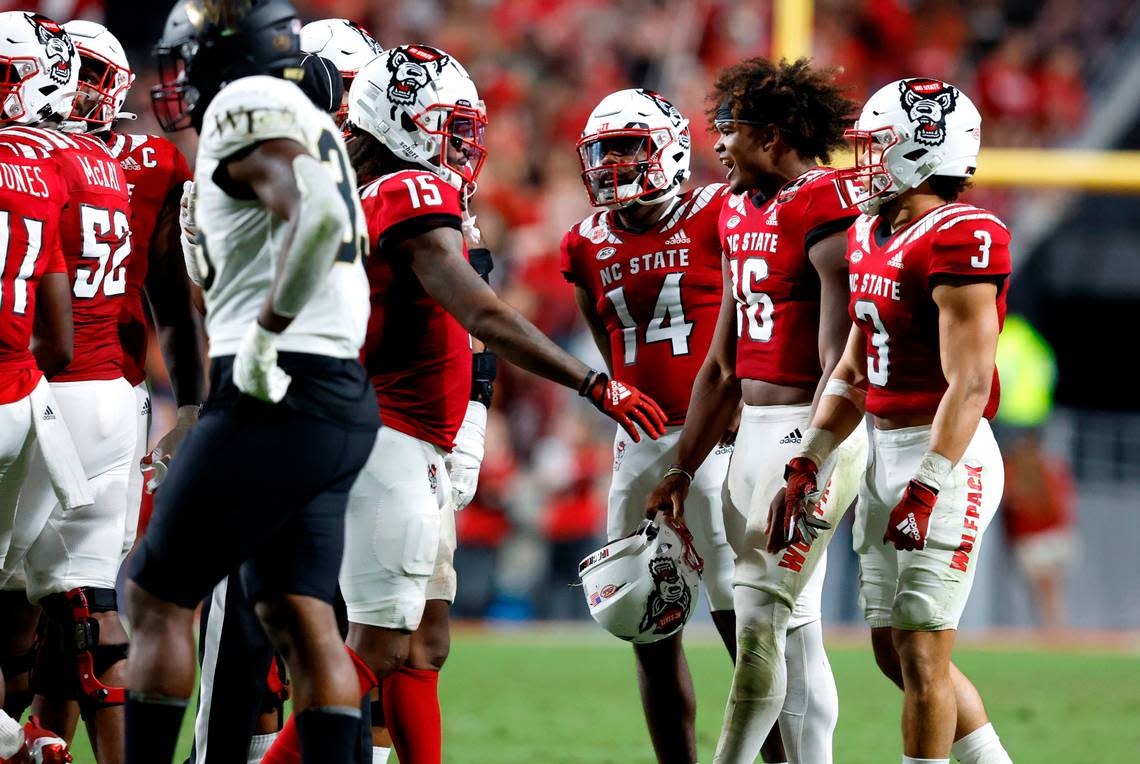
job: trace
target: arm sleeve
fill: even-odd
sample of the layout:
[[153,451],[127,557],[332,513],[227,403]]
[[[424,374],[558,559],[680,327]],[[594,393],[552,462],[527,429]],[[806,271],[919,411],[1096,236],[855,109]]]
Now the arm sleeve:
[[380,250],[433,229],[443,227],[461,230],[461,209],[458,191],[439,177],[429,172],[410,171],[397,173],[381,181],[376,188],[370,227]]
[[1011,259],[1009,249],[1010,235],[1004,225],[992,213],[980,212],[953,218],[934,230],[930,253],[928,276],[943,275],[992,278],[1008,276],[1011,272]]

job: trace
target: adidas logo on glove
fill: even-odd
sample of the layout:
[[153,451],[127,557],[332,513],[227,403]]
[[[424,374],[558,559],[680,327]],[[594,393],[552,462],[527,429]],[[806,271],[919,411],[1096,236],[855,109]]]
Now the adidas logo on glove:
[[616,405],[621,401],[631,396],[630,395],[629,389],[622,383],[615,381],[610,384],[611,404]]
[[798,427],[779,441],[779,444],[783,445],[788,444],[801,444],[802,440],[802,434],[800,429]]
[[900,532],[918,542],[922,541],[921,535],[919,531],[917,522],[913,513],[909,513],[904,520],[899,523],[896,527]]

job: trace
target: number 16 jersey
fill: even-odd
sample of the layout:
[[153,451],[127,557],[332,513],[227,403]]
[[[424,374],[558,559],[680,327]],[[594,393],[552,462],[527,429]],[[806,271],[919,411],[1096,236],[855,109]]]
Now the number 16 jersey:
[[337,186],[341,202],[346,206],[350,225],[336,235],[341,248],[325,279],[278,341],[278,350],[345,359],[357,357],[364,338],[369,309],[367,280],[362,261],[367,245],[367,230],[356,187],[356,181],[341,135],[330,117],[318,109],[296,85],[278,78],[256,75],[231,82],[213,99],[204,115],[196,167],[196,217],[203,243],[198,271],[202,274],[211,357],[234,355],[246,330],[253,324],[270,291],[277,268],[277,257],[291,226],[272,212],[249,189],[231,186],[225,174],[216,172],[224,161],[250,153],[261,143],[281,139],[296,141],[321,163]]
[[612,367],[615,377],[633,385],[656,400],[668,416],[668,425],[683,425],[694,380],[712,342],[722,294],[721,248],[716,224],[728,188],[721,183],[693,188],[677,198],[669,212],[645,232],[632,232],[615,225],[614,212],[598,212],[575,225],[562,239],[561,268],[567,280],[585,290],[608,331]]

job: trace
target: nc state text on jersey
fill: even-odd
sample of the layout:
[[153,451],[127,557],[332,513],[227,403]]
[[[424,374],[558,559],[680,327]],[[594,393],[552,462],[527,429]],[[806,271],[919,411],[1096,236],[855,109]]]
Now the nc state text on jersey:
[[50,192],[47,185],[42,176],[40,167],[24,165],[11,165],[0,161],[0,188],[26,194],[45,199],[50,197]]
[[606,286],[616,281],[620,281],[627,273],[632,276],[644,272],[682,267],[689,267],[689,248],[678,249],[669,249],[647,254],[632,257],[626,263],[616,262],[602,267],[600,273],[602,286]]
[[765,231],[747,231],[742,233],[729,234],[726,238],[730,252],[761,252],[776,253],[779,235],[775,232]]
[[849,273],[850,288],[851,294],[861,294],[888,297],[893,300],[897,301],[901,300],[901,286],[900,282],[872,273],[863,273],[861,279],[859,274]]
[[78,156],[79,161],[85,173],[87,183],[119,191],[123,190],[119,182],[119,175],[116,171],[118,168],[114,162]]

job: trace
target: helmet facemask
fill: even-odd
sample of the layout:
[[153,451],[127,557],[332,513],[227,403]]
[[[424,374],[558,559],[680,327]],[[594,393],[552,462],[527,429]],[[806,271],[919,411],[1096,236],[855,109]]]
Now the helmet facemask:
[[663,153],[673,142],[672,132],[666,128],[629,127],[620,129],[606,130],[587,135],[580,139],[577,146],[582,169],[582,178],[593,206],[603,206],[613,209],[626,207],[635,202],[652,203],[663,201],[666,197],[648,198],[674,187],[673,180],[666,175],[662,162]]
[[158,84],[152,87],[151,97],[156,117],[163,129],[168,132],[186,129],[192,125],[192,114],[198,99],[198,90],[189,83],[189,64],[197,53],[198,43],[192,39],[171,47],[158,46],[155,50],[158,72]]
[[134,79],[134,73],[95,52],[79,46],[81,64],[78,91],[70,119],[84,121],[90,130],[98,130],[109,126],[119,115],[119,110]]
[[23,85],[40,72],[40,64],[35,58],[27,57],[0,57],[0,119],[5,122],[18,120],[26,115],[26,107],[23,96]]
[[416,127],[428,135],[435,136],[439,144],[439,152],[434,161],[440,169],[452,173],[460,181],[457,187],[464,188],[474,185],[487,155],[485,144],[485,131],[488,120],[482,102],[474,106],[463,104],[435,104],[426,108],[412,119]]
[[895,128],[888,126],[870,130],[848,129],[844,136],[853,142],[855,166],[837,171],[837,186],[840,197],[846,207],[858,207],[864,214],[876,214],[881,205],[903,191],[887,168],[886,155],[889,150],[900,143],[900,138]]

